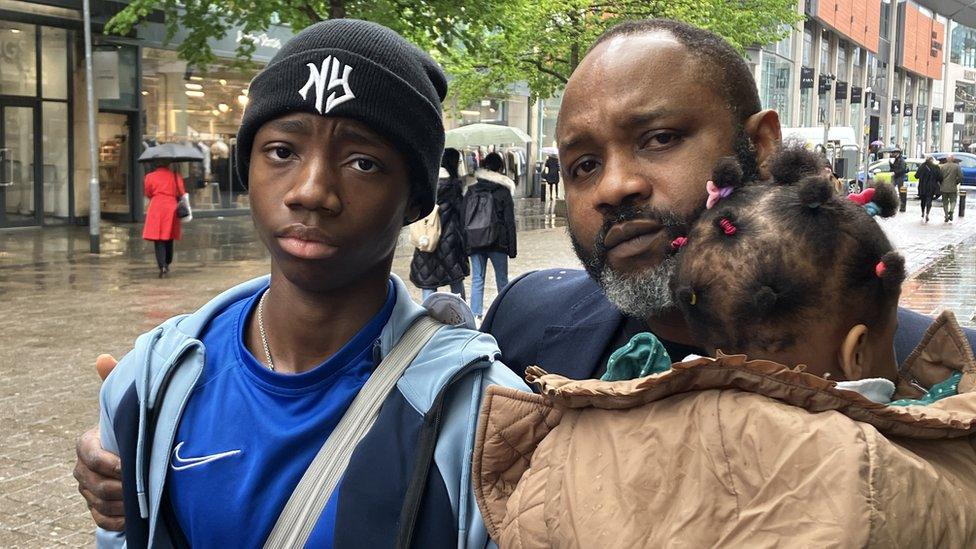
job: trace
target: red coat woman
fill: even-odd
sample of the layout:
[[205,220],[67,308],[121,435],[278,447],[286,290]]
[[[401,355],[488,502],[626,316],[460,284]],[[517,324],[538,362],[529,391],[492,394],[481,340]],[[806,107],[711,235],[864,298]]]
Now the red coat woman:
[[181,223],[176,213],[178,200],[186,193],[183,180],[179,175],[170,170],[168,166],[162,165],[146,175],[144,183],[145,196],[150,199],[143,232],[144,240],[161,241],[179,240],[181,236]]

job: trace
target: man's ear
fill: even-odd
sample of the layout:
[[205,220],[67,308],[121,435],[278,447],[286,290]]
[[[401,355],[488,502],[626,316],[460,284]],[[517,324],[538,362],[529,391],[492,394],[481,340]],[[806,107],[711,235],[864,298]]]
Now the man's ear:
[[841,344],[839,362],[846,379],[851,380],[861,379],[865,371],[867,359],[865,355],[867,351],[867,342],[868,328],[863,324],[858,324],[851,328]]
[[778,113],[771,109],[765,109],[747,118],[744,128],[757,152],[757,163],[760,167],[760,175],[764,178],[768,178],[769,174],[765,167],[767,159],[777,150],[781,142],[781,128]]

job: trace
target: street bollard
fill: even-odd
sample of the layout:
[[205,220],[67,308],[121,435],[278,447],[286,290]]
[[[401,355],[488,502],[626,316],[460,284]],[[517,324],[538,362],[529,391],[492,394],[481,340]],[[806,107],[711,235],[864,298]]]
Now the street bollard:
[[907,187],[903,185],[899,187],[899,195],[900,207],[899,212],[906,212],[908,196]]
[[966,196],[966,190],[960,190],[958,197],[958,217],[964,217]]

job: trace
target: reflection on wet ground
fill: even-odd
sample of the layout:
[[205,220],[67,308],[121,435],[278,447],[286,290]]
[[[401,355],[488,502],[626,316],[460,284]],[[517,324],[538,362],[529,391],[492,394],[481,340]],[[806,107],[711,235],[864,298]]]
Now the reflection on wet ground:
[[904,284],[901,305],[928,315],[935,315],[944,310],[952,310],[963,326],[976,327],[976,238],[972,238],[958,245],[946,247],[938,258]]

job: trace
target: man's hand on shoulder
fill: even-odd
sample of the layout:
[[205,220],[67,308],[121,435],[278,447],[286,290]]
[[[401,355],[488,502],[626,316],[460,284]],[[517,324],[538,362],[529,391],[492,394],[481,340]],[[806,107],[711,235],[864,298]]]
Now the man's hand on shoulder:
[[93,518],[98,526],[106,530],[121,532],[124,528],[124,518],[123,495],[121,476],[121,463],[119,457],[101,448],[99,429],[96,425],[80,437],[76,446],[77,459],[73,474],[79,485],[79,491],[86,501]]
[[[86,501],[93,518],[98,526],[108,531],[123,531],[124,524],[123,492],[121,478],[121,463],[119,457],[102,449],[98,426],[94,426],[80,437],[76,445],[77,458],[73,474],[79,485],[79,491]],[[96,370],[104,381],[118,363],[112,356],[102,354],[96,360]]]

